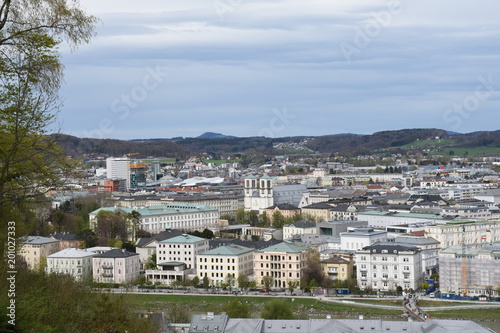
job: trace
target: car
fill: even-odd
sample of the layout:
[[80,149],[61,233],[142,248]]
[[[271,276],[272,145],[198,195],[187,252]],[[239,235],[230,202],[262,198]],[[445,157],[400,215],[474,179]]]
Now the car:
[[430,293],[429,296],[431,298],[435,298],[435,293]]
[[261,293],[268,293],[268,291],[264,289],[260,290]]

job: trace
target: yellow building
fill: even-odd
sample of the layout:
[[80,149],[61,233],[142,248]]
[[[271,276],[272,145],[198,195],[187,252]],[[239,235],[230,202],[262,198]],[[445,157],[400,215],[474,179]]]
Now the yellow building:
[[323,270],[324,274],[332,280],[338,279],[339,280],[345,280],[353,275],[354,269],[354,265],[353,260],[347,260],[339,256],[334,256],[334,257],[324,260],[321,263]]
[[23,259],[26,263],[29,269],[33,269],[44,268],[46,261],[46,257],[56,252],[60,251],[60,241],[56,239],[38,236],[29,236],[21,240],[21,246],[19,254]]

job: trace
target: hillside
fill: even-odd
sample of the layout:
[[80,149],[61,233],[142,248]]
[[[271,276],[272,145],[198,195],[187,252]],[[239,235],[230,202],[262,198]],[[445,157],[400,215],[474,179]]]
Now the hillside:
[[424,150],[451,155],[451,151],[463,151],[475,148],[479,152],[496,154],[497,148],[500,156],[500,131],[460,134],[456,133],[450,134],[444,130],[438,129],[403,129],[392,131],[382,131],[370,135],[342,134],[314,137],[299,137],[267,138],[263,137],[233,138],[211,136],[207,138],[176,138],[174,143],[171,139],[137,140],[129,141],[109,139],[100,139],[78,138],[66,135],[60,135],[58,139],[59,144],[72,156],[80,156],[86,154],[98,154],[118,156],[130,153],[138,153],[136,157],[143,158],[149,156],[180,157],[192,154],[208,153],[213,155],[222,154],[249,153],[272,154],[290,154],[304,152],[314,152],[328,154],[336,153],[347,156],[365,155],[388,151],[402,153],[412,153]]

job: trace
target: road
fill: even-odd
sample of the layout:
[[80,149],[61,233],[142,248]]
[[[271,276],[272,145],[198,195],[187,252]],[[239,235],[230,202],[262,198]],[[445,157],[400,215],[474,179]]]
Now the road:
[[[500,303],[484,303],[465,301],[459,301],[465,305],[456,305],[456,304],[448,306],[447,305],[443,305],[432,307],[421,307],[421,309],[427,312],[428,311],[448,310],[455,309],[465,309],[488,308],[500,308]],[[326,302],[329,302],[341,304],[346,304],[369,307],[391,309],[395,310],[399,309],[403,310],[403,306],[376,304],[364,302],[356,302],[355,298],[348,297],[340,299],[335,297],[331,297],[319,296],[318,298]],[[425,300],[438,301],[444,301],[439,299],[430,299],[425,298]],[[458,301],[452,301],[456,303]]]

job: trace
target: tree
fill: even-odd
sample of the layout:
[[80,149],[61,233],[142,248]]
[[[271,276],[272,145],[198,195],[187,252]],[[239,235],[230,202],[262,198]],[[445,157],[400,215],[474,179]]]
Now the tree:
[[274,299],[266,303],[265,303],[260,316],[264,319],[294,319],[293,313],[290,305],[285,300]]
[[268,293],[271,288],[273,284],[274,280],[275,279],[271,276],[267,275],[263,277],[261,282],[263,289],[265,289]]
[[191,281],[191,285],[194,287],[196,287],[200,284],[200,280],[198,276],[195,276]]
[[272,216],[272,227],[275,228],[283,228],[283,226],[285,223],[285,219],[281,212],[279,211],[275,211]]
[[114,212],[105,210],[102,210],[97,213],[96,218],[97,223],[96,232],[97,235],[100,239],[101,243],[108,242],[112,239],[118,239],[123,242],[128,239],[128,227],[126,221],[122,215],[119,210]]
[[157,265],[157,256],[156,252],[149,257],[147,262],[146,263],[144,268],[147,269],[155,269]]
[[320,252],[316,249],[312,248],[307,251],[306,256],[306,268],[304,272],[304,277],[309,283],[314,279],[318,285],[322,285],[324,280],[326,277],[322,269],[320,258]]
[[227,303],[223,306],[223,311],[231,318],[250,318],[251,316],[250,308],[248,304],[244,302],[241,302],[235,298]]
[[179,304],[173,304],[166,312],[166,316],[170,323],[189,323],[191,320],[191,316],[186,306],[187,305]]
[[238,286],[241,288],[246,290],[249,287],[250,281],[247,275],[243,274],[240,274],[237,279]]
[[210,286],[210,280],[208,276],[204,276],[202,281],[203,287],[204,288],[208,290],[208,289]]
[[288,281],[287,286],[289,290],[291,295],[292,295],[293,291],[298,287],[299,287],[299,282],[297,281]]
[[82,248],[87,248],[97,246],[98,242],[98,238],[95,232],[89,229],[85,229],[78,233],[78,238],[83,241]]
[[[0,6],[0,111],[0,215],[3,228],[13,218],[20,221],[43,197],[50,190],[61,185],[74,168],[75,163],[67,159],[65,153],[56,144],[56,136],[48,135],[61,104],[58,92],[62,81],[63,73],[58,46],[63,42],[67,42],[73,50],[80,44],[89,42],[94,33],[94,25],[97,21],[96,17],[88,16],[79,7],[78,1],[50,0],[3,0]],[[18,222],[18,231],[23,232]]]

